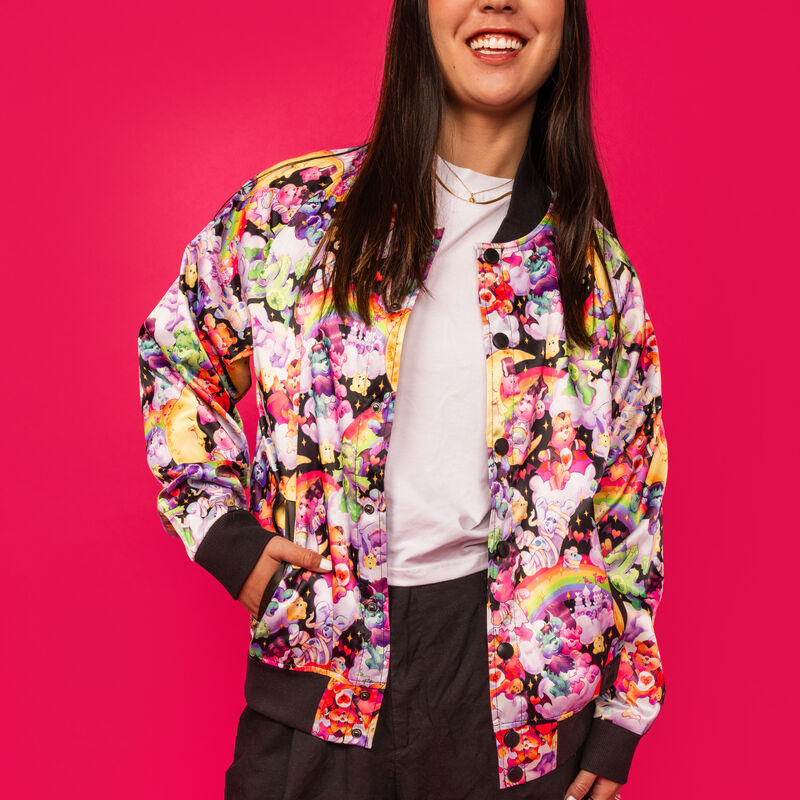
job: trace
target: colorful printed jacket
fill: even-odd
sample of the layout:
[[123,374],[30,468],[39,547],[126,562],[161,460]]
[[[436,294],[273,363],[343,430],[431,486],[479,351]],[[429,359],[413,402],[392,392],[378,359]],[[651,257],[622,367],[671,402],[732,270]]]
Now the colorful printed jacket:
[[[285,563],[266,589],[258,615],[251,617],[245,701],[263,713],[323,739],[370,748],[390,667],[391,640],[388,602],[383,468],[389,448],[404,330],[419,288],[391,314],[373,294],[374,327],[368,330],[354,310],[346,319],[323,311],[321,278],[333,261],[311,263],[311,255],[362,164],[367,145],[314,152],[273,166],[243,184],[186,247],[178,276],[140,327],[138,344],[147,462],[161,485],[156,504],[164,528],[236,598],[271,535],[282,535],[331,558],[335,571],[320,575]],[[531,781],[549,772],[584,744],[582,766],[617,782],[626,783],[635,748],[663,705],[665,685],[653,622],[662,592],[662,500],[668,468],[657,344],[637,273],[615,237],[596,219],[604,244],[605,264],[586,253],[598,283],[584,304],[592,349],[567,348],[554,249],[553,193],[532,165],[529,144],[517,171],[508,213],[492,242],[475,242],[487,377],[486,454],[492,497],[487,584],[487,701],[491,706],[501,788]],[[255,371],[259,421],[252,465],[231,372],[250,356]],[[426,266],[429,270],[444,229],[439,228]],[[314,278],[301,291],[297,281],[310,269]],[[618,325],[612,317],[611,291],[621,312]]]

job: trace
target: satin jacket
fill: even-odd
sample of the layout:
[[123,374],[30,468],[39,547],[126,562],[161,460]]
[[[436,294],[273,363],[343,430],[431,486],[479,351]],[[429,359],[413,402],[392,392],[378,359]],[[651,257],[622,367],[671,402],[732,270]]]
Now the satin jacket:
[[[212,573],[235,599],[271,536],[283,535],[332,559],[334,570],[322,575],[285,563],[266,588],[258,615],[251,616],[245,687],[246,702],[263,713],[326,740],[370,748],[380,713],[391,655],[383,470],[390,442],[404,331],[419,288],[391,313],[373,293],[374,328],[367,328],[354,310],[345,319],[323,307],[322,278],[334,261],[310,258],[363,162],[367,145],[315,152],[271,166],[243,184],[186,247],[179,273],[138,330],[138,349],[147,461],[159,484],[157,510],[165,531],[181,539],[190,558]],[[487,577],[487,701],[491,706],[501,788],[536,780],[583,746],[582,766],[624,784],[636,746],[663,706],[665,685],[653,621],[663,591],[662,504],[667,468],[658,347],[637,274],[617,239],[596,219],[606,263],[587,252],[587,272],[594,269],[596,283],[584,306],[592,348],[567,347],[554,244],[559,225],[552,214],[554,194],[534,168],[529,141],[516,175],[508,212],[492,242],[477,242],[473,269],[478,271],[487,378],[486,461],[492,498]],[[236,402],[239,397],[233,377],[252,357],[259,421],[252,463]],[[425,269],[431,269],[443,231],[439,227]],[[621,313],[617,325],[612,317],[612,291]],[[301,290],[298,279],[311,269],[311,281]],[[430,452],[446,468],[448,453]]]

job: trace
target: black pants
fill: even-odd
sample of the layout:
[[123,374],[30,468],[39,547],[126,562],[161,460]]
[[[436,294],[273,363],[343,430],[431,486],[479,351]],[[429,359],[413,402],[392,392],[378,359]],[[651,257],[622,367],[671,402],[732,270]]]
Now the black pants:
[[233,759],[225,774],[225,800],[434,800],[523,800],[562,800],[578,771],[581,749],[551,772],[530,783],[500,790],[489,699],[486,629],[486,572],[482,571],[463,578],[421,586],[388,588],[391,623],[391,655],[388,684],[371,749],[326,741],[269,719],[246,705],[238,722]]

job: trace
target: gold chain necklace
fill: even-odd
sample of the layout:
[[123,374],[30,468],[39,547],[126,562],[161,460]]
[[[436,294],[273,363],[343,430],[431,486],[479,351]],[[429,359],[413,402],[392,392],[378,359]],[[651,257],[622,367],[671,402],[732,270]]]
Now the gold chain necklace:
[[[464,182],[450,167],[443,158],[442,161],[448,169],[465,188],[469,194],[469,198],[462,198],[455,194],[440,178],[434,168],[434,175],[436,179],[443,187],[447,191],[456,198],[463,200],[468,199],[469,203],[482,204],[490,204],[496,202],[512,193],[511,191],[505,193],[493,199],[485,201],[479,201],[474,198],[475,193],[471,191]],[[515,180],[512,178],[499,185],[486,190],[479,190],[478,193],[493,189],[497,189]]]

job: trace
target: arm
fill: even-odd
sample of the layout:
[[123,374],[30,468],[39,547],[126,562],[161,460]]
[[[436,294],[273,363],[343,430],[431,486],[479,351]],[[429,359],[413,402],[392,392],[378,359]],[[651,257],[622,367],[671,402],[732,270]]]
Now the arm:
[[181,539],[190,558],[210,572],[236,599],[275,531],[265,529],[247,507],[246,491],[250,461],[247,442],[235,404],[250,385],[249,359],[252,353],[252,336],[246,297],[246,272],[240,253],[246,218],[246,201],[255,182],[251,180],[244,184],[185,248],[179,275],[142,324],[138,336],[140,387],[148,465],[161,485],[156,506],[165,531]]
[[654,630],[655,615],[661,596],[663,580],[662,533],[662,502],[667,473],[667,447],[662,416],[661,378],[658,348],[651,320],[644,306],[642,289],[636,272],[622,253],[618,278],[622,299],[612,387],[613,418],[610,449],[594,500],[600,543],[611,583],[621,594],[627,616],[623,637],[619,672],[614,683],[596,699],[593,723],[583,749],[581,768],[619,783],[626,782],[636,746],[663,706],[665,688],[659,649]]

